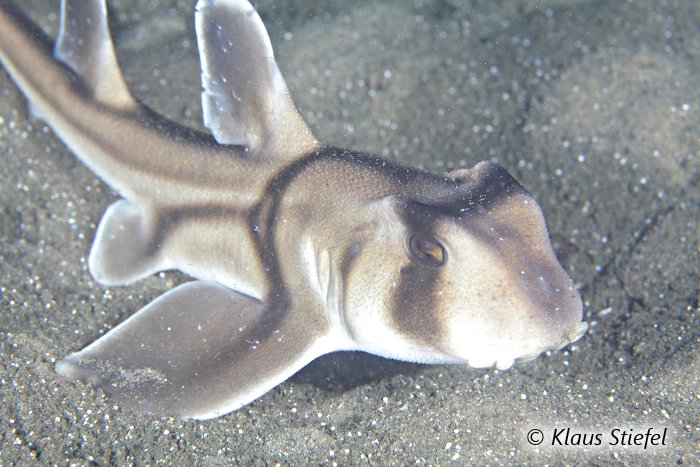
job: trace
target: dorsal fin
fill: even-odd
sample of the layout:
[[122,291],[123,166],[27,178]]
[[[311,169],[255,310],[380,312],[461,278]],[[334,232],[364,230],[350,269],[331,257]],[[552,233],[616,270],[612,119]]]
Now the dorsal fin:
[[245,0],[199,0],[196,9],[196,29],[201,62],[203,91],[202,98],[204,122],[219,143],[242,145],[246,147],[252,156],[265,155],[282,158],[293,158],[314,149],[318,143],[294,105],[285,82],[275,61],[271,44],[266,29],[252,5]]
[[64,63],[80,76],[93,94],[94,99],[106,105],[123,109],[138,105],[129,90],[121,72],[116,56],[108,26],[106,0],[63,0],[61,8],[61,19],[59,32],[54,49],[54,57]]

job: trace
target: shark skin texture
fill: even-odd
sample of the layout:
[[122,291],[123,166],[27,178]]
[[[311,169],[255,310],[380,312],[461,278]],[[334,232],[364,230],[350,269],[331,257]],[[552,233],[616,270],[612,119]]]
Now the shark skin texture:
[[0,61],[28,101],[33,115],[45,121],[78,159],[123,198],[108,207],[98,227],[89,257],[90,272],[97,281],[108,286],[126,285],[163,270],[177,269],[195,278],[156,299],[95,342],[57,362],[56,371],[66,378],[93,383],[121,406],[145,413],[204,419],[225,415],[255,400],[319,356],[339,350],[363,351],[390,358],[423,363],[454,363],[502,369],[578,340],[586,331],[580,295],[553,252],[542,213],[535,200],[503,167],[488,161],[446,174],[433,174],[372,155],[322,144],[315,138],[294,105],[276,61],[264,23],[247,0],[200,0],[196,5],[195,22],[201,65],[203,117],[210,134],[198,132],[169,121],[133,98],[122,75],[109,31],[105,0],[62,0],[60,31],[54,43],[9,0],[0,0]]

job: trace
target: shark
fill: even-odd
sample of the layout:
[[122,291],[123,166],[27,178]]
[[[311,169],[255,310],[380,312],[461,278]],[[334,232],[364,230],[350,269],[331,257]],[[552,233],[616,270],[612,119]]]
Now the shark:
[[277,64],[265,26],[253,6],[245,0],[199,0],[195,9],[196,36],[201,63],[203,121],[209,132],[195,131],[163,117],[134,98],[121,72],[110,33],[105,0],[62,0],[58,36],[53,42],[12,1],[0,0],[0,63],[29,102],[30,116],[43,120],[81,161],[122,198],[109,206],[99,224],[89,256],[89,271],[96,281],[107,286],[125,286],[162,270],[180,270],[194,279],[163,294],[91,344],[56,362],[55,369],[62,377],[92,384],[121,406],[142,413],[204,419],[225,415],[260,397],[319,356],[336,351],[363,351],[389,358],[428,364],[466,364],[476,368],[505,368],[576,341],[587,331],[578,290],[555,256],[540,207],[526,189],[501,166],[490,161],[439,175],[370,154],[319,143],[297,109]]

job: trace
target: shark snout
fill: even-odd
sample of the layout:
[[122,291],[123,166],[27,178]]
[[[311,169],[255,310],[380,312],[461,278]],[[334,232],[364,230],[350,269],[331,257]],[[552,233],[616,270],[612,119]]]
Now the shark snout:
[[528,361],[547,351],[560,349],[580,339],[588,329],[588,324],[582,321],[582,303],[575,286],[567,283],[555,288],[547,286],[548,290],[559,290],[554,293],[540,294],[534,301],[531,287],[526,294],[521,294],[519,299],[507,298],[484,304],[485,312],[476,315],[469,328],[462,327],[460,332],[455,332],[450,340],[451,344],[450,354],[460,358],[476,369],[493,367],[502,370],[509,368],[515,363]]

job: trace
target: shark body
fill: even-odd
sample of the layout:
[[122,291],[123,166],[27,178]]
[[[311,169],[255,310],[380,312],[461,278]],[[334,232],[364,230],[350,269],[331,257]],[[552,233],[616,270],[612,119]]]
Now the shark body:
[[125,285],[162,270],[178,269],[197,279],[165,293],[94,343],[56,363],[58,374],[94,383],[119,403],[143,412],[204,419],[223,415],[252,401],[322,354],[339,350],[362,350],[386,357],[426,363],[467,363],[475,367],[509,368],[516,360],[526,360],[580,338],[586,330],[579,294],[554,255],[539,206],[506,169],[488,161],[441,176],[366,154],[319,143],[296,110],[277,65],[262,21],[247,0],[199,0],[195,17],[202,72],[204,122],[212,134],[200,133],[167,120],[134,99],[121,74],[109,32],[105,0],[63,0],[59,35],[54,45],[10,1],[0,0],[0,61],[28,100],[33,114],[45,121],[84,164],[124,198],[109,207],[98,227],[88,263],[93,277],[104,285]]

